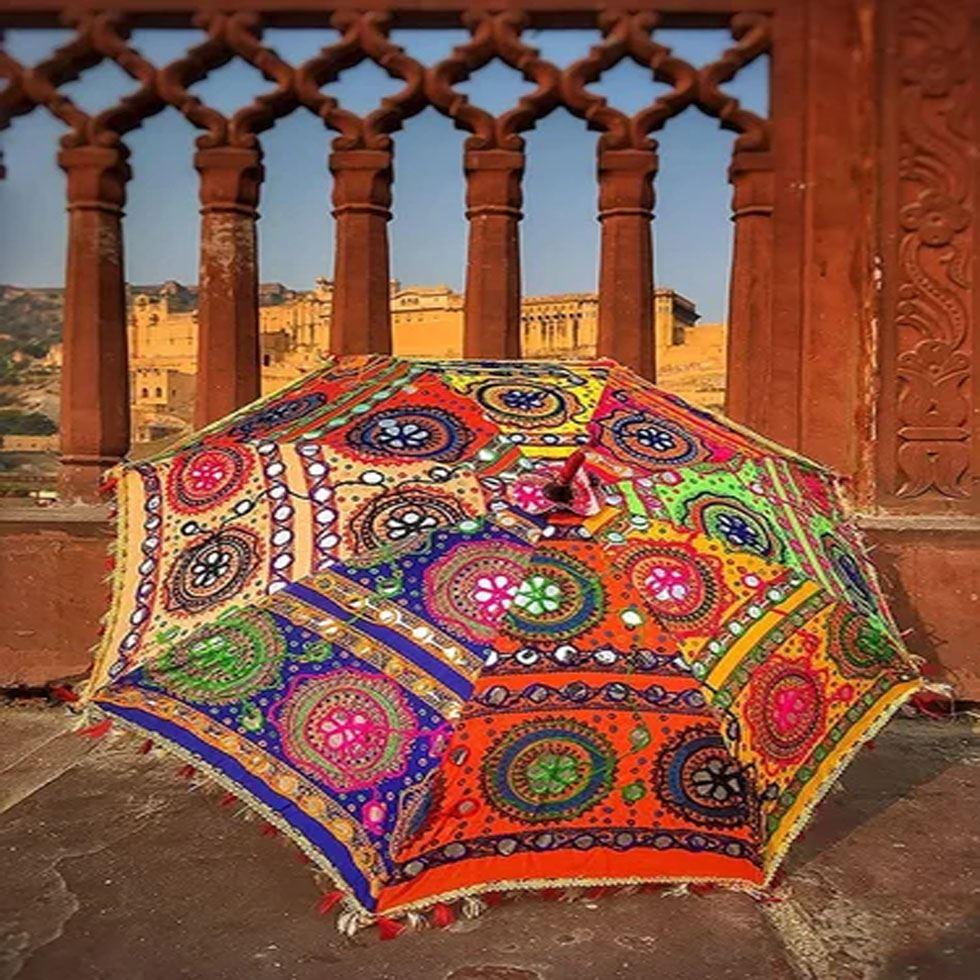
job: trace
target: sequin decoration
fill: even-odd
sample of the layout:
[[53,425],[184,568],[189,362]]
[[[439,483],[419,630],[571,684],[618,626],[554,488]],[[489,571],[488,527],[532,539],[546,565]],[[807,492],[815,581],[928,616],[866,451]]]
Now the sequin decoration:
[[630,570],[631,580],[648,607],[662,623],[681,632],[706,632],[718,623],[722,611],[730,599],[718,559],[698,552],[683,543],[643,543],[629,546],[624,555],[624,563]]
[[800,762],[823,732],[826,715],[826,697],[821,679],[805,662],[793,661],[780,656],[772,656],[756,668],[749,683],[745,712],[747,728],[754,747],[766,761]]
[[490,381],[479,385],[471,392],[479,404],[493,421],[503,426],[520,430],[554,428],[563,424],[578,407],[574,397],[546,384],[529,381]]
[[568,640],[584,632],[600,619],[604,612],[605,594],[600,579],[590,567],[567,554],[552,550],[539,550],[533,555],[525,576],[516,590],[503,623],[503,628],[509,635],[526,640]]
[[398,555],[423,545],[429,536],[438,530],[450,528],[474,517],[457,495],[436,488],[402,485],[391,490],[368,498],[348,518],[344,529],[345,551],[355,562],[376,561],[381,557]]
[[474,432],[460,419],[437,406],[419,405],[410,407],[381,409],[368,415],[347,432],[346,439],[351,449],[367,458],[390,459],[404,458],[436,460],[442,462],[455,462],[463,456],[474,439]]
[[165,606],[169,611],[180,614],[198,614],[227,601],[238,593],[258,566],[260,559],[260,547],[256,535],[243,527],[231,526],[215,532],[205,534],[202,540],[186,547],[177,556],[164,582]]
[[120,518],[112,603],[85,701],[215,777],[295,843],[344,896],[344,925],[402,916],[486,891],[631,882],[705,882],[764,889],[800,827],[854,751],[921,684],[833,477],[818,465],[692,406],[606,359],[542,362],[436,361],[377,356],[330,356],[321,370],[150,457],[120,466],[111,476]]
[[237,445],[212,444],[184,451],[176,457],[168,477],[167,485],[168,499],[175,510],[185,513],[201,513],[234,497],[244,485],[253,467],[253,457]]
[[275,683],[286,652],[286,642],[269,614],[256,610],[238,612],[219,622],[200,627],[187,638],[170,646],[166,653],[152,662],[147,671],[148,680],[178,697],[207,704],[225,704],[237,702]]
[[488,799],[502,813],[528,823],[553,822],[579,816],[602,800],[610,791],[615,780],[617,757],[606,739],[589,727],[574,721],[551,717],[520,724],[511,729],[488,754],[482,768],[484,789]]
[[346,792],[371,786],[380,779],[400,773],[405,767],[411,743],[416,734],[414,719],[398,686],[381,676],[353,670],[339,670],[323,675],[297,677],[291,684],[284,698],[274,707],[272,716],[286,755],[300,769],[335,791]]
[[483,640],[490,637],[503,616],[511,606],[523,581],[526,567],[531,555],[531,549],[508,540],[492,541],[461,542],[428,568],[425,575],[425,601],[428,612],[439,622],[473,640]]
[[675,423],[642,411],[618,410],[600,422],[601,441],[615,456],[623,458],[649,469],[677,466],[693,462],[708,455],[693,436]]
[[747,824],[750,818],[749,789],[742,766],[730,753],[716,727],[700,724],[684,729],[664,746],[657,759],[655,770],[655,780],[659,797],[666,807],[683,819],[700,826],[715,828],[732,828]]

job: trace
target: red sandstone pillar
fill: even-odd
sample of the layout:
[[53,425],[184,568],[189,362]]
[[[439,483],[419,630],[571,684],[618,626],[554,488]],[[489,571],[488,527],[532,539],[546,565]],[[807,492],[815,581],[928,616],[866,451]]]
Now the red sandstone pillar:
[[129,394],[122,228],[121,221],[130,171],[127,163],[128,151],[122,145],[114,147],[87,146],[61,150],[57,161],[67,175],[68,227],[66,286],[63,325],[63,363],[61,385],[61,493],[67,498],[95,499],[101,472],[118,461],[129,449]]
[[653,180],[659,164],[654,150],[623,149],[619,150],[600,150],[598,158],[599,214],[601,237],[597,352],[599,356],[611,357],[650,380],[656,377],[655,361],[653,260],[651,228],[654,199]]
[[771,155],[767,152],[742,152],[734,155],[729,174],[733,189],[734,238],[730,290],[727,354],[726,413],[735,420],[750,425],[762,424],[766,418],[764,407],[770,383],[766,368],[772,355],[773,179]]
[[201,427],[256,399],[260,393],[260,366],[256,226],[258,197],[263,175],[260,149],[221,147],[198,151],[193,161],[201,177],[200,194],[202,219],[199,288],[198,372],[195,405],[195,424]]
[[389,293],[389,252],[387,224],[391,217],[392,152],[385,150],[335,150],[328,159],[333,178],[333,214],[336,220],[336,240],[334,286],[329,345],[334,353],[390,353],[392,344]]
[[469,222],[463,349],[464,357],[483,359],[519,358],[521,354],[520,301],[521,293],[518,224],[521,218],[522,194],[521,181],[524,169],[524,154],[518,150],[466,150],[464,162],[467,189],[466,216]]

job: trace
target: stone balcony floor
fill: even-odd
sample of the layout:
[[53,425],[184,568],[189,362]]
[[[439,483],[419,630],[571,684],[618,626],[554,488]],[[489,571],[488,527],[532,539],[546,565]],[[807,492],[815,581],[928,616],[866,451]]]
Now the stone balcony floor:
[[428,980],[543,980],[629,978],[956,978],[977,977],[980,951],[980,728],[968,720],[945,722],[898,719],[850,767],[789,859],[787,898],[768,905],[731,893],[671,896],[643,894],[567,903],[526,898],[493,908],[479,918],[381,943],[371,934],[347,940],[314,911],[319,893],[313,877],[286,846],[217,806],[215,799],[178,778],[172,760],[138,754],[133,738],[111,735],[95,744],[68,731],[65,711],[31,704],[0,705],[0,978],[131,980],[180,977],[243,980],[271,978],[424,978]]

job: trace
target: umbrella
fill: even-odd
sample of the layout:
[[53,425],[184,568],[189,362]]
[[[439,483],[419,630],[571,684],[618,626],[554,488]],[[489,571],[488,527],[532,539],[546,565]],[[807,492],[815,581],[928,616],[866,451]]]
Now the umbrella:
[[109,476],[119,514],[112,601],[85,702],[120,725],[139,730],[235,794],[296,843],[343,895],[348,923],[394,923],[459,899],[508,891],[674,882],[710,882],[749,890],[767,887],[794,836],[855,751],[921,685],[831,472],[722,418],[698,410],[609,360],[548,362],[414,361],[384,356],[349,356],[192,436],[152,460],[124,464]]

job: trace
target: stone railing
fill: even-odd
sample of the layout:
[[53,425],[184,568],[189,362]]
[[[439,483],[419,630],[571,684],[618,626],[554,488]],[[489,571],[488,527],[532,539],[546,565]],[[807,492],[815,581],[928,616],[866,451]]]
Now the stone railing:
[[[0,129],[16,116],[36,110],[49,111],[66,125],[57,161],[67,174],[69,224],[62,394],[62,454],[66,487],[85,496],[99,471],[122,456],[129,447],[122,215],[130,174],[126,136],[150,117],[172,106],[200,131],[193,163],[200,176],[200,321],[196,423],[207,423],[256,397],[259,391],[256,220],[264,173],[261,135],[292,112],[312,112],[335,134],[329,156],[336,238],[331,344],[338,353],[390,351],[388,223],[396,184],[392,136],[408,118],[432,105],[468,134],[461,163],[469,231],[465,301],[464,353],[478,358],[518,357],[520,353],[520,222],[526,131],[562,105],[596,133],[597,215],[601,224],[598,351],[654,376],[652,223],[657,159],[656,133],[670,118],[693,105],[736,133],[731,174],[735,187],[735,280],[732,291],[732,357],[738,359],[749,327],[765,337],[770,298],[772,179],[769,121],[745,109],[721,87],[773,45],[772,16],[729,1],[710,14],[697,14],[698,3],[664,3],[662,11],[637,13],[615,4],[533,2],[501,11],[500,4],[371,3],[324,12],[308,2],[168,3],[146,0],[115,5],[11,2],[0,13],[7,25],[72,26],[75,36],[38,65],[26,65],[0,53]],[[231,113],[220,112],[188,89],[235,58],[255,66],[269,82],[269,91]],[[362,61],[372,61],[403,86],[366,115],[356,115],[321,89]],[[497,58],[536,87],[509,109],[495,114],[473,103],[455,87]],[[658,26],[681,22],[730,29],[733,42],[717,62],[690,65],[655,40]],[[114,62],[133,79],[133,92],[97,114],[87,114],[60,89],[104,60]],[[524,38],[529,27],[543,26],[595,28],[596,43],[584,58],[564,68],[545,60]],[[624,59],[651,70],[651,103],[629,114],[589,88]],[[389,39],[392,27],[468,28],[471,38],[438,63],[422,64]],[[280,24],[338,30],[339,39],[303,63],[292,65],[263,43],[263,27]],[[203,40],[166,65],[151,62],[129,43],[134,27],[200,27]],[[731,409],[742,415],[746,386],[735,377]],[[655,98],[653,78],[671,87]]]

